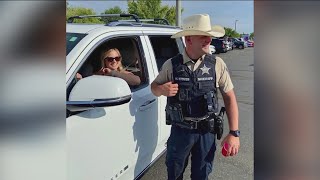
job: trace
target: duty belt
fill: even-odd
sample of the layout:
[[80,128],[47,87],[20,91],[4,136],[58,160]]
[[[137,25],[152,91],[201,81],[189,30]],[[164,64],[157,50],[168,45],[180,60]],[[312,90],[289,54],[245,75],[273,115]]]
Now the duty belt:
[[182,122],[176,123],[178,122],[174,123],[173,121],[173,125],[175,125],[180,126],[180,127],[194,130],[195,129],[204,129],[208,122],[207,123],[207,119],[211,116],[208,115],[206,115],[202,117],[184,117],[184,121]]
[[208,119],[210,116],[208,115],[206,115],[202,117],[185,117],[183,118],[187,121],[198,122]]

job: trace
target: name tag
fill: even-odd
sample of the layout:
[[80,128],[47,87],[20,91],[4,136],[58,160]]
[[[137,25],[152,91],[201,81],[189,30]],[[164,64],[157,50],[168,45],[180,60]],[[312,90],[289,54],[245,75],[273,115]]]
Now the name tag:
[[180,81],[190,81],[190,78],[176,77],[175,76],[175,80]]
[[201,78],[197,78],[197,81],[206,81],[213,80],[213,77],[205,77]]

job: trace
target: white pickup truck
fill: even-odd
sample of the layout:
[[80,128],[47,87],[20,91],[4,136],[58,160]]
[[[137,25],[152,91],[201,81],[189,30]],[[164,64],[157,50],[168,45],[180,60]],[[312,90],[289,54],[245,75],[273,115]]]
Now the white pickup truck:
[[[106,24],[79,24],[68,22],[66,26],[66,36],[67,45],[66,68],[67,113],[66,122],[67,144],[67,172],[69,180],[113,180],[118,179],[129,180],[138,178],[166,151],[166,143],[170,133],[171,126],[166,125],[165,114],[166,97],[156,97],[151,93],[150,85],[157,75],[163,63],[183,50],[184,45],[182,39],[173,39],[169,37],[181,29],[167,25],[141,23],[134,15],[135,22],[125,22],[119,21]],[[111,45],[119,49],[122,55],[124,67],[141,78],[141,84],[137,86],[130,86],[123,80],[116,77],[93,75],[94,71],[100,68],[100,53],[103,47]],[[79,80],[75,79],[77,72],[84,77]],[[79,16],[75,18],[87,18],[84,16]]]

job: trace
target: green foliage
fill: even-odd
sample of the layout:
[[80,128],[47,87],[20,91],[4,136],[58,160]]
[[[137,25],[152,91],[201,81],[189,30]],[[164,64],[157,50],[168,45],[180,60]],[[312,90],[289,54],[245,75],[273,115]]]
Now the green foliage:
[[225,36],[238,38],[239,36],[240,38],[240,34],[238,33],[233,29],[226,27],[224,27],[225,31]]
[[169,7],[168,5],[162,6],[161,4],[161,0],[138,0],[135,2],[128,2],[128,13],[132,14],[136,14],[139,18],[144,19],[163,18],[168,20],[169,24],[174,25],[175,25],[175,18],[176,14],[175,10],[175,6]]
[[118,14],[125,13],[125,11],[122,11],[120,7],[119,6],[115,6],[115,7],[107,9],[104,11],[104,14]]
[[249,38],[252,39],[254,38],[254,32],[250,33],[250,34]]
[[[93,9],[80,7],[67,7],[66,17],[66,21],[69,17],[73,16],[82,15],[96,15],[95,11]],[[74,23],[104,23],[104,22],[97,18],[85,18],[83,19],[76,19],[75,18]]]
[[[167,19],[170,25],[175,25],[176,11],[175,6],[161,5],[161,0],[138,0],[136,1],[129,1],[128,4],[128,12],[122,11],[119,6],[116,6],[112,8],[107,9],[102,13],[100,14],[119,14],[124,13],[135,14],[141,19],[149,19],[160,18]],[[70,7],[69,3],[67,1],[66,3],[67,7],[66,18],[67,19],[72,16],[81,15],[96,15],[96,14],[93,9],[80,7]],[[120,19],[130,19],[132,18],[127,18],[107,17],[109,18],[105,18],[101,19],[99,18],[95,18],[75,19],[74,22],[77,23],[104,23]],[[181,14],[183,11],[183,9],[181,9]]]
[[[104,13],[100,13],[103,14],[121,14],[126,13],[124,10],[123,12],[119,6],[114,6],[116,7],[110,8],[105,10]],[[103,18],[103,19],[106,23],[108,22],[117,20],[122,19],[127,19],[127,18],[111,17],[106,17],[108,18]]]

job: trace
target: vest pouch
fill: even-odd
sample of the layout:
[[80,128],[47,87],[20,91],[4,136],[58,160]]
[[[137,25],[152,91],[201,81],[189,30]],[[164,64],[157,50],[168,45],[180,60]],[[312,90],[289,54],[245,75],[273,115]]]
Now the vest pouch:
[[199,90],[206,91],[213,89],[214,83],[214,81],[198,81],[197,86]]
[[214,97],[212,99],[212,104],[213,108],[212,106],[212,112],[216,113],[218,110],[218,104],[217,99],[218,98]]
[[190,99],[189,94],[187,89],[180,88],[182,89],[179,89],[178,97],[179,101],[188,101]]
[[208,125],[207,123],[208,129],[208,131],[211,133],[215,134],[215,120],[213,116],[211,114],[210,119],[209,117],[207,121]]
[[171,125],[172,123],[172,121],[170,115],[167,111],[168,110],[165,110],[166,114],[166,125]]
[[187,103],[186,116],[189,117],[202,117],[206,115],[207,113],[207,104],[206,100],[202,97],[197,97],[199,98],[196,98],[192,101]]
[[176,123],[180,123],[184,121],[182,110],[182,108],[180,104],[167,104],[166,107],[165,112],[166,110],[166,122],[167,124],[170,123],[169,126],[172,122]]

